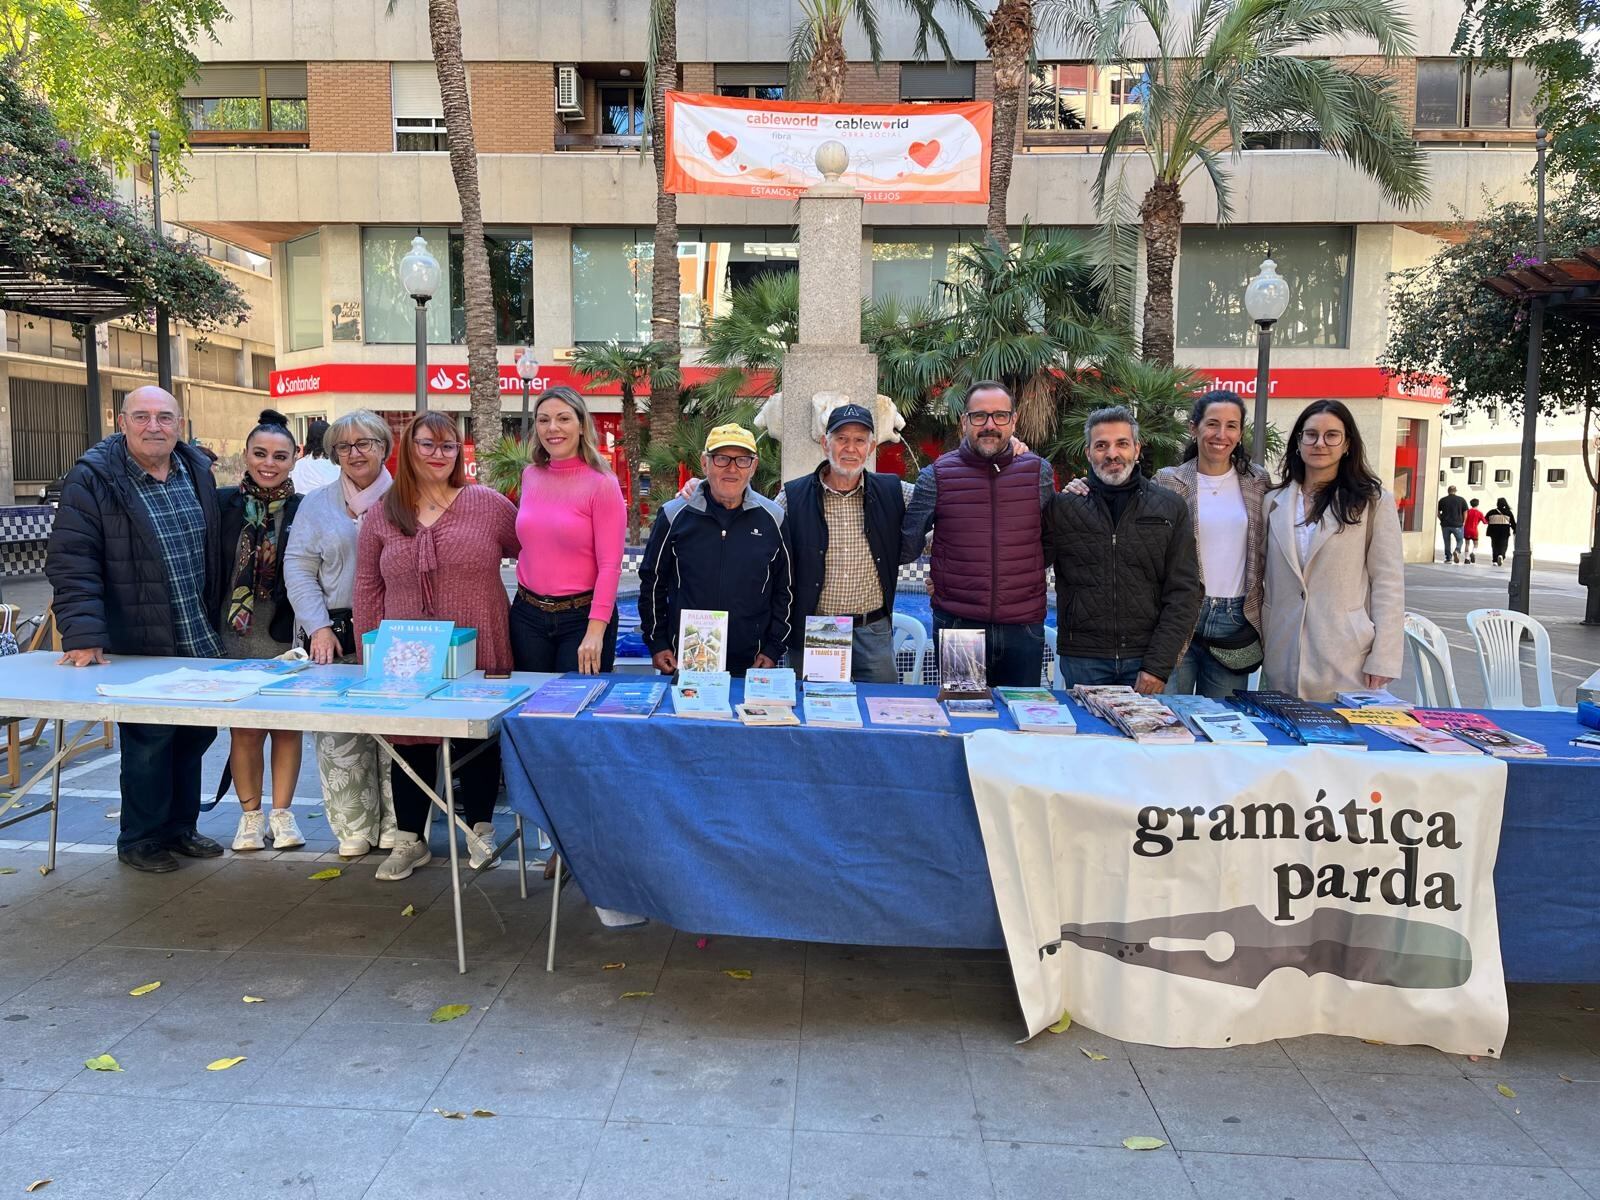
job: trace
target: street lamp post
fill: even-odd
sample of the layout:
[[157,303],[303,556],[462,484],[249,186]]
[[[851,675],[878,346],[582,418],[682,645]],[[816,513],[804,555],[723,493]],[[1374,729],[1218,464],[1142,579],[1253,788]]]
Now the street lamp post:
[[411,249],[401,260],[399,268],[402,285],[416,303],[416,337],[415,356],[416,362],[415,403],[416,413],[424,412],[427,404],[427,338],[426,319],[427,305],[439,286],[441,275],[440,265],[429,251],[424,238],[419,235],[413,238]]
[[1290,299],[1288,283],[1278,274],[1275,261],[1268,257],[1261,265],[1260,273],[1249,282],[1246,288],[1244,301],[1247,312],[1258,331],[1258,351],[1257,380],[1252,438],[1252,461],[1257,464],[1264,464],[1267,439],[1267,416],[1270,388],[1269,369],[1272,326],[1284,315]]
[[522,441],[526,442],[529,430],[529,399],[531,383],[538,377],[539,365],[530,346],[525,346],[517,352],[516,369],[522,385],[522,403],[519,436]]
[[[158,384],[165,392],[172,393],[172,361],[169,317],[165,304],[157,304],[156,309],[156,336]],[[155,237],[159,240],[163,237],[161,211],[160,132],[152,129],[149,134],[151,161],[152,214]]]
[[[1536,295],[1529,303],[1529,338],[1525,380],[1523,422],[1516,515],[1515,540],[1508,594],[1509,608],[1524,614],[1530,613],[1531,563],[1531,531],[1537,426],[1540,411],[1542,340],[1545,299]],[[1545,175],[1546,131],[1541,127],[1536,133],[1536,216],[1534,257],[1538,266],[1542,266],[1546,258],[1545,229]]]

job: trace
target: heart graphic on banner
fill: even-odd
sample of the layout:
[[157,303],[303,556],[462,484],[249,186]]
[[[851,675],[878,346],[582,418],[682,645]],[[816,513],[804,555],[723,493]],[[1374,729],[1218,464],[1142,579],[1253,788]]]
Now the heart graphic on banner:
[[939,153],[940,143],[936,140],[931,140],[927,142],[912,142],[908,151],[910,158],[920,166],[925,168],[931,165]]
[[737,145],[737,138],[724,134],[719,131],[713,131],[708,134],[707,145],[714,159],[720,161],[733,152]]

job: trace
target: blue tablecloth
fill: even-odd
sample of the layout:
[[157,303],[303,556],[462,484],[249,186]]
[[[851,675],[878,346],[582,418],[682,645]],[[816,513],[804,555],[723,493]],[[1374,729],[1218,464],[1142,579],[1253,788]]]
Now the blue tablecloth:
[[[865,944],[998,949],[1004,945],[960,738],[937,732],[902,729],[755,728],[671,717],[670,698],[651,720],[507,718],[503,763],[512,807],[548,834],[590,901],[702,933]],[[1491,712],[1497,724],[1546,744],[1551,759],[1511,762],[1496,886],[1506,978],[1531,982],[1600,980],[1600,872],[1593,867],[1600,842],[1600,753],[1566,744],[1580,729],[1571,713]],[[861,686],[861,698],[876,694],[933,695],[932,689]],[[1372,750],[1411,753],[1373,731],[1366,731]],[[995,720],[952,721],[954,733],[995,727]],[[1110,730],[1080,709],[1080,735]],[[1096,740],[1081,739],[1083,754],[1094,754]]]

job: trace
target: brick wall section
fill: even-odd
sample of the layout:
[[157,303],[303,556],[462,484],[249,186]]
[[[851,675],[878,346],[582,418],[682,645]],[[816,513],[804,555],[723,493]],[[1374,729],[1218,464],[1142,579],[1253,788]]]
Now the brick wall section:
[[529,153],[548,153],[554,151],[555,64],[546,62],[480,61],[468,65],[475,140],[480,154]]
[[394,150],[389,64],[385,62],[314,62],[307,62],[307,105],[310,150],[322,152],[379,153]]
[[1372,74],[1391,81],[1391,89],[1407,126],[1414,129],[1415,123],[1417,72],[1416,59],[1403,59],[1390,63],[1377,56],[1346,56],[1332,59],[1338,66],[1368,74]]
[[894,104],[900,102],[900,68],[897,62],[885,62],[875,71],[871,62],[850,62],[847,67],[844,98],[846,103],[873,104]]
[[715,66],[711,63],[680,63],[680,70],[682,81],[681,88],[685,93],[715,94]]

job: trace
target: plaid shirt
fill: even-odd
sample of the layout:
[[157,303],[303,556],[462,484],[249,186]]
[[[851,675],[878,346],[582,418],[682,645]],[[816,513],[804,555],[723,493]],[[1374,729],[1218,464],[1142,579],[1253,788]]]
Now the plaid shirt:
[[204,610],[203,600],[206,578],[204,513],[187,468],[180,456],[173,454],[166,481],[157,480],[127,455],[129,475],[156,531],[172,600],[175,641],[180,654],[197,657],[221,657],[223,648],[219,636]]
[[[883,594],[865,529],[865,474],[850,492],[839,492],[820,479],[823,514],[828,533],[822,590],[817,603],[817,615],[861,617],[883,606]],[[786,493],[780,490],[777,501],[786,508]]]

